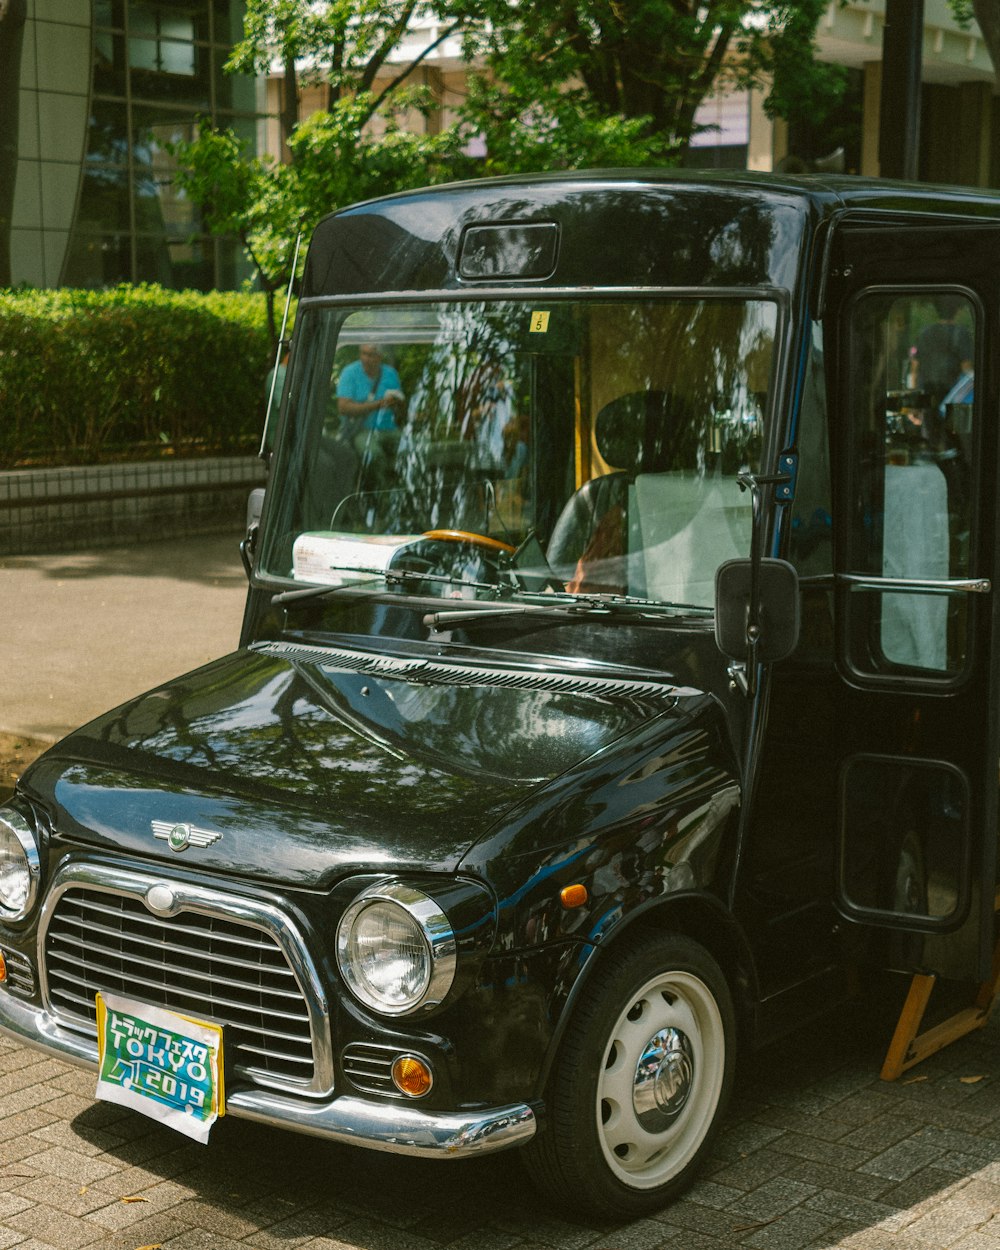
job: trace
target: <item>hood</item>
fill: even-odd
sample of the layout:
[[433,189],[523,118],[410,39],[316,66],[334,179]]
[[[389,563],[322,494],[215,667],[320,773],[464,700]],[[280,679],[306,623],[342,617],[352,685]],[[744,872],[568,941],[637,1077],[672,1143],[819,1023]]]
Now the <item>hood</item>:
[[272,645],[241,650],[123,705],[68,736],[38,760],[22,779],[22,791],[49,810],[58,837],[202,871],[219,871],[306,887],[322,887],[347,871],[392,869],[453,870],[468,849],[533,792],[674,705],[677,691],[654,683],[535,670],[494,669],[318,648]]

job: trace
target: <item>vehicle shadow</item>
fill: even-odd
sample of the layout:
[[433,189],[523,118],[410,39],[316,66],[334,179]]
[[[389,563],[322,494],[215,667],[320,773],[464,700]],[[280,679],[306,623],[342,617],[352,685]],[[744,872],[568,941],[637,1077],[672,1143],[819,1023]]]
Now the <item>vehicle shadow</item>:
[[0,570],[31,572],[47,579],[70,581],[116,577],[139,578],[158,578],[235,588],[245,587],[246,581],[239,550],[242,533],[198,534],[125,545],[71,552],[0,557]]
[[861,1003],[752,1056],[741,1066],[734,1103],[702,1177],[688,1194],[652,1217],[614,1228],[558,1211],[535,1192],[516,1152],[464,1161],[427,1161],[344,1147],[231,1119],[217,1123],[209,1149],[198,1147],[134,1113],[97,1103],[73,1117],[71,1131],[93,1162],[107,1169],[87,1190],[97,1220],[109,1229],[108,1250],[132,1250],[138,1245],[214,1246],[235,1243],[246,1246],[425,1250],[445,1246],[504,1250],[517,1246],[651,1248],[666,1242],[691,1250],[731,1246],[831,1247],[948,1244],[988,1222],[1000,1204],[1000,1029],[995,1021],[890,1084],[878,1078],[888,1036],[869,1006]]

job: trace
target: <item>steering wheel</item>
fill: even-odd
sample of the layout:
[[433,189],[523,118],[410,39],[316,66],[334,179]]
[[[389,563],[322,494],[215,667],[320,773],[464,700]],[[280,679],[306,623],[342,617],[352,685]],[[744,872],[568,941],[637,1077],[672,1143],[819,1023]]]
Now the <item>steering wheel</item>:
[[454,529],[437,529],[423,532],[422,538],[430,540],[462,543],[466,543],[490,553],[512,555],[516,550],[515,546],[493,537],[469,531]]

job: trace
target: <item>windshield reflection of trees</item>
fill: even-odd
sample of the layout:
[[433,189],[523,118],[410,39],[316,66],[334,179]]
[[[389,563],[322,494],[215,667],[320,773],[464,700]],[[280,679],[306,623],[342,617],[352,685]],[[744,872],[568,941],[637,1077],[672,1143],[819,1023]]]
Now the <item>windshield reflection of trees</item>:
[[[545,546],[556,531],[573,494],[589,481],[618,473],[622,491],[642,475],[653,524],[639,525],[639,511],[620,527],[630,556],[664,543],[664,559],[694,562],[747,554],[750,504],[733,479],[741,469],[759,467],[777,323],[776,305],[767,301],[722,297],[674,300],[453,303],[350,313],[340,327],[339,346],[313,350],[311,388],[300,403],[300,490],[283,504],[292,523],[274,541],[282,573],[291,561],[289,545],[301,531],[413,537],[443,529],[489,535],[516,546],[534,531]],[[337,395],[339,380],[367,340],[380,346],[393,380],[397,372],[406,405],[365,417],[349,415]],[[571,570],[596,532],[599,518],[590,516],[576,553],[560,548],[560,561]],[[322,447],[311,457],[309,420],[323,423]],[[677,575],[677,585],[692,585],[715,573],[712,568]],[[334,330],[337,314],[326,312],[326,328],[313,328],[317,346]],[[658,577],[647,569],[644,580],[655,589]]]
[[[391,352],[407,398],[407,414],[401,430],[358,430],[338,412],[333,437],[341,458],[355,461],[354,487],[332,509],[331,529],[403,535],[443,528],[502,534],[512,532],[517,519],[502,512],[503,489],[498,483],[515,477],[526,464],[525,448],[518,446],[514,433],[528,429],[526,398],[515,385],[524,370],[506,330],[514,315],[509,305],[443,306],[436,310],[433,341],[404,343]],[[341,371],[351,360],[352,351],[340,350],[336,364]],[[365,335],[360,326],[352,337]],[[345,333],[353,328],[349,317]]]
[[[437,311],[437,342],[405,344],[394,353],[409,396],[408,417],[398,439],[392,472],[379,487],[357,492],[335,508],[334,519],[390,533],[411,533],[417,525],[487,530],[499,508],[501,524],[516,534],[517,517],[503,514],[504,483],[528,470],[532,420],[543,437],[552,414],[532,411],[534,374],[544,371],[551,348],[541,337],[534,353],[519,330],[529,313],[522,305],[443,306]],[[705,473],[718,466],[730,474],[758,460],[774,337],[774,318],[769,306],[737,300],[703,300],[677,304],[595,305],[588,310],[565,305],[548,310],[559,346],[582,348],[581,382],[590,389],[589,403],[582,403],[581,421],[618,397],[635,392],[667,392],[676,398],[655,434],[665,451],[659,466]],[[358,480],[377,478],[376,453],[365,447]]]
[[591,334],[604,344],[603,354],[593,353],[592,408],[597,415],[617,398],[637,392],[668,397],[655,410],[656,428],[636,430],[644,445],[633,450],[642,471],[686,471],[703,475],[718,471],[730,475],[744,466],[756,467],[759,460],[775,330],[773,305],[721,298],[666,305],[644,303],[627,306],[599,306],[593,310]]

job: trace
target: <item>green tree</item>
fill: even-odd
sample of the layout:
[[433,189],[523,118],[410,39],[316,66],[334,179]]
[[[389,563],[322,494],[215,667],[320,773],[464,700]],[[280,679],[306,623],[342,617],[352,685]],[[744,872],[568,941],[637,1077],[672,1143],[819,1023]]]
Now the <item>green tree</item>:
[[295,238],[300,227],[298,211],[288,191],[288,170],[271,157],[249,157],[246,143],[230,130],[215,130],[207,119],[201,119],[198,137],[191,142],[174,144],[171,149],[180,164],[174,179],[179,190],[199,205],[204,226],[216,234],[238,238],[252,264],[266,300],[268,330],[272,343],[277,341],[276,294],[288,280]]
[[[466,164],[458,129],[418,134],[403,124],[408,114],[430,114],[438,104],[426,86],[412,86],[414,72],[438,45],[475,22],[479,0],[446,0],[419,8],[437,18],[437,36],[411,58],[400,57],[401,46],[419,0],[248,0],[242,41],[235,48],[226,67],[235,72],[266,73],[276,60],[284,66],[282,117],[283,151],[278,157],[251,157],[246,144],[232,132],[202,124],[197,139],[172,148],[179,161],[178,185],[200,208],[205,226],[214,233],[238,236],[267,295],[270,331],[276,338],[275,295],[288,281],[296,233],[310,231],[320,217],[344,205],[392,191],[460,175]],[[302,85],[322,84],[326,106],[299,124],[295,122]]]
[[[328,112],[348,96],[354,99],[365,122],[372,119],[397,94],[418,67],[445,41],[469,29],[481,16],[481,0],[354,0],[247,0],[243,40],[235,47],[227,67],[247,73],[268,73],[278,53],[287,77],[296,85],[288,95],[297,95],[299,84],[316,83],[326,88]],[[399,55],[410,24],[417,15],[437,19],[437,34],[412,58]],[[375,92],[376,77],[385,70],[391,71],[388,80]],[[287,139],[295,125],[290,116],[285,125]]]
[[488,24],[471,33],[467,46],[485,66],[472,82],[465,120],[485,135],[492,169],[586,165],[624,148],[624,164],[674,163],[683,156],[697,130],[696,111],[705,98],[720,87],[767,87],[769,112],[786,118],[806,111],[817,118],[838,103],[845,83],[844,69],[817,62],[813,36],[827,0],[780,4],[749,0],[534,0],[531,5],[510,5],[504,0],[489,0]]
[[[175,148],[183,166],[179,184],[201,207],[207,228],[240,237],[270,301],[287,279],[294,235],[336,208],[378,195],[481,173],[674,163],[696,133],[695,112],[708,93],[722,85],[771,84],[770,108],[782,116],[807,109],[817,121],[839,94],[843,71],[815,63],[813,37],[825,0],[776,5],[752,0],[544,0],[518,5],[497,0],[248,0],[244,40],[233,50],[230,69],[263,74],[276,62],[284,65],[284,159],[252,158],[234,135],[204,127],[195,143]],[[426,85],[414,85],[415,71],[446,39],[460,37],[475,64],[460,121],[446,128],[417,133],[407,123],[415,112],[433,117],[439,105]],[[408,26],[417,15],[434,17],[437,33],[411,58],[403,54]],[[326,106],[298,124],[293,123],[301,86],[322,84]],[[486,159],[467,155],[471,137],[485,141]]]

